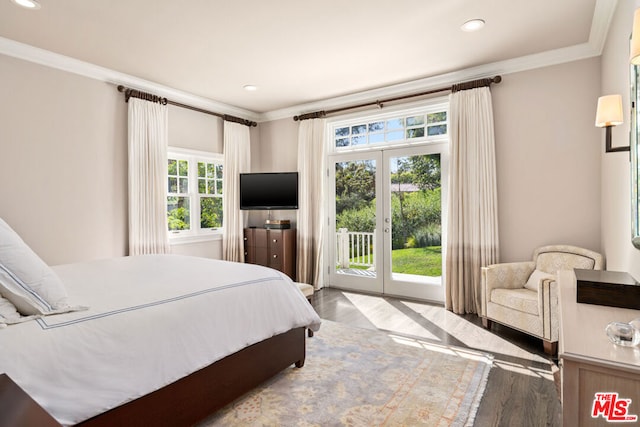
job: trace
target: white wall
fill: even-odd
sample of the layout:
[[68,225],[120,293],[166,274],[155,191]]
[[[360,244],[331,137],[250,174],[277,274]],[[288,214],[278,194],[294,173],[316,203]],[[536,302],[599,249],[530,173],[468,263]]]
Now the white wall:
[[[628,271],[638,280],[640,276],[640,251],[631,244],[630,166],[628,153],[605,153],[603,148],[601,152],[602,218],[601,229],[603,246],[607,259],[607,270]],[[629,38],[631,34],[634,9],[640,7],[640,0],[619,2],[609,32],[601,60],[601,70],[600,95],[613,94],[622,94],[623,100],[625,123],[612,129],[612,146],[629,146],[629,119],[630,115],[629,76]],[[601,143],[604,144],[604,131],[601,131]]]
[[601,131],[594,127],[596,99],[598,95],[599,59],[595,58],[506,75],[500,84],[492,86],[496,143],[499,215],[499,227],[502,261],[529,260],[535,247],[551,244],[570,244],[600,251],[600,152],[603,148]]
[[127,246],[127,192],[126,105],[114,86],[47,67],[0,55],[0,161],[0,214],[47,263],[54,264],[125,255]]
[[169,123],[168,138],[170,146],[189,149],[218,153],[223,153],[223,120],[215,116],[171,105],[169,105]]

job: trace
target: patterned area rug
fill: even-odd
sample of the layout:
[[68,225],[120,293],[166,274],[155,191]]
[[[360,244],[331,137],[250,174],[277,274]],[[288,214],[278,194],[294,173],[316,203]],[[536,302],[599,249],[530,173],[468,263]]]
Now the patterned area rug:
[[307,340],[307,353],[305,365],[302,369],[289,368],[261,386],[224,408],[202,423],[200,427],[228,426],[471,426],[485,387],[492,360],[489,355],[371,330],[350,327],[324,319],[320,331]]

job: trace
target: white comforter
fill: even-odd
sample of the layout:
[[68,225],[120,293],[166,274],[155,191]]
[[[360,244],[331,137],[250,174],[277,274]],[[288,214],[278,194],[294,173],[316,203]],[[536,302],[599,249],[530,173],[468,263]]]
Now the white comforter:
[[53,268],[66,286],[71,304],[88,306],[89,310],[52,316],[0,329],[0,373],[5,372],[61,423],[67,425],[77,423],[162,387],[245,347],[290,329],[305,326],[317,331],[321,320],[301,293],[288,277],[274,270],[259,266],[172,255],[128,257],[59,266]]

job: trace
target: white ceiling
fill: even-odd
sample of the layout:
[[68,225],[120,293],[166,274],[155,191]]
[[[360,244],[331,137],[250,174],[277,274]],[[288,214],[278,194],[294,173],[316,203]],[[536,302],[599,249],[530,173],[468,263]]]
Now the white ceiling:
[[[492,64],[594,42],[592,33],[600,31],[600,48],[616,3],[612,0],[345,0],[306,1],[294,0],[107,0],[40,0],[41,8],[35,12],[20,8],[8,0],[0,0],[0,37],[40,48],[154,83],[257,113],[262,113],[316,103],[323,100]],[[461,32],[460,25],[473,17],[486,20],[485,29],[475,33]],[[259,89],[253,93],[242,90],[245,84],[257,85]]]

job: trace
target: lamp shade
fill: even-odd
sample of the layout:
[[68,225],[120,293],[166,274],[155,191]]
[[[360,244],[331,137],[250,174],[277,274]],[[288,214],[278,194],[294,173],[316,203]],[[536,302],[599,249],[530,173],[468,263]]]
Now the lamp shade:
[[598,98],[597,111],[595,125],[598,127],[615,126],[623,123],[622,99],[621,95],[606,95]]
[[632,32],[630,51],[630,62],[635,65],[640,65],[640,9],[636,9],[634,14],[634,18]]

